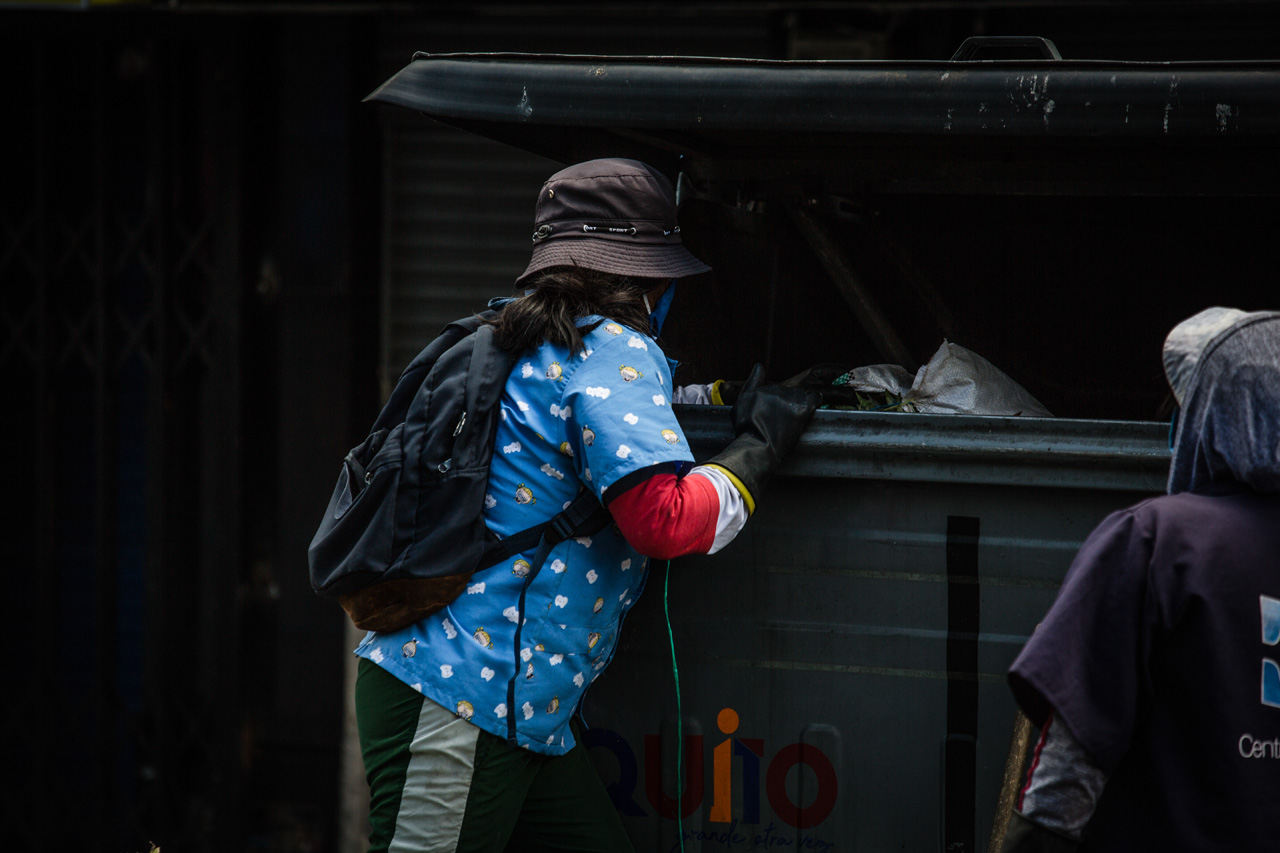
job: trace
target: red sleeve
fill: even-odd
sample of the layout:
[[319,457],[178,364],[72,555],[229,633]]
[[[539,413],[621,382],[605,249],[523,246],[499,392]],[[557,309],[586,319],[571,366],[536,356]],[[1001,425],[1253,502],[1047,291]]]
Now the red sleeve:
[[670,473],[658,473],[611,499],[609,509],[619,529],[630,544],[643,554],[655,559],[670,559],[688,554],[709,552],[714,541],[719,513],[719,498],[714,486],[705,478],[696,474],[680,478]]

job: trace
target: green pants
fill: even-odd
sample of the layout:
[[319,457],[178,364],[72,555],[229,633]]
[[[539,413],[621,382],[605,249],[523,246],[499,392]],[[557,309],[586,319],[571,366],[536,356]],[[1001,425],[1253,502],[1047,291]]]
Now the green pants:
[[596,851],[603,853],[632,850],[628,836],[580,740],[565,756],[547,756],[509,745],[505,740],[483,731],[426,698],[370,661],[360,660],[355,695],[358,730],[370,793],[370,853],[424,853],[430,851]]

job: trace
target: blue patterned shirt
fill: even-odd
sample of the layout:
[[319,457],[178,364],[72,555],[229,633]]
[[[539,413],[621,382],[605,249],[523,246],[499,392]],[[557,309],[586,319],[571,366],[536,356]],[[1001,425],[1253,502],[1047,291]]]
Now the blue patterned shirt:
[[[444,707],[499,737],[509,737],[509,716],[514,715],[517,744],[543,754],[565,754],[574,744],[568,723],[585,690],[612,660],[623,618],[639,596],[647,573],[647,558],[635,551],[612,524],[588,538],[571,539],[557,545],[527,589],[519,652],[515,648],[518,601],[536,548],[475,574],[465,593],[443,610],[397,633],[368,635],[356,651]],[[622,477],[657,464],[693,462],[687,443],[671,407],[672,377],[666,358],[652,338],[606,319],[584,337],[585,349],[573,356],[563,347],[546,344],[523,354],[504,388],[485,511],[486,524],[497,534],[505,537],[548,519],[569,503],[584,484],[600,497]],[[514,679],[515,703],[508,708],[508,683]]]

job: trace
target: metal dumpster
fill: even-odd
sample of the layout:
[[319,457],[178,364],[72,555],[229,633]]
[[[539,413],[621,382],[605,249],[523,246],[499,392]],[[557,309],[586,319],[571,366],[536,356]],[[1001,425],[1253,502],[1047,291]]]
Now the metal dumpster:
[[[640,850],[676,850],[683,830],[686,850],[982,850],[990,831],[1014,721],[1014,705],[1002,675],[1049,605],[1078,544],[1108,511],[1162,490],[1168,466],[1167,427],[1145,423],[821,411],[743,535],[720,554],[651,565],[647,592],[627,622],[615,662],[587,693],[584,710],[594,757]],[[714,452],[730,438],[726,410],[686,408],[680,413],[699,459]],[[684,754],[676,758],[677,711],[673,643]],[[676,810],[677,760],[686,773],[682,806]]]
[[[636,156],[664,169],[678,182],[685,241],[716,270],[681,291],[663,346],[684,363],[676,383],[742,377],[757,359],[778,379],[818,363],[923,365],[942,339],[954,340],[993,360],[1060,417],[1039,419],[821,410],[743,534],[721,554],[651,565],[647,592],[628,619],[616,659],[582,703],[593,755],[639,850],[977,851],[987,846],[1016,714],[1002,674],[1048,607],[1080,542],[1106,513],[1163,490],[1169,460],[1158,344],[1173,323],[1212,303],[1259,309],[1275,298],[1269,227],[1280,183],[1273,156],[1280,129],[1280,63],[1070,62],[1047,50],[1044,59],[934,62],[797,62],[703,58],[421,54],[370,97],[565,163],[601,156]],[[730,441],[727,408],[682,407],[680,417],[699,459]]]

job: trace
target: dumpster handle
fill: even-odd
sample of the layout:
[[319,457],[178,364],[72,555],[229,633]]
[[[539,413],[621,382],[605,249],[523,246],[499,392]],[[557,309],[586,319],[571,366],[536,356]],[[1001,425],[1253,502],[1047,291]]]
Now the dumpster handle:
[[976,36],[966,38],[951,58],[951,61],[963,61],[976,60],[979,53],[988,48],[1033,47],[1038,49],[1044,59],[1061,60],[1062,58],[1055,44],[1047,38],[1030,36]]

